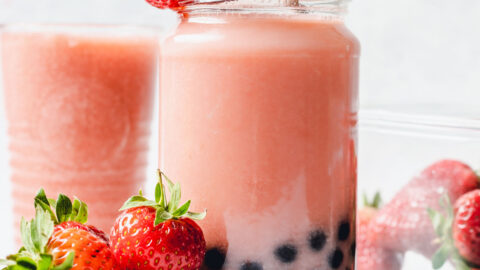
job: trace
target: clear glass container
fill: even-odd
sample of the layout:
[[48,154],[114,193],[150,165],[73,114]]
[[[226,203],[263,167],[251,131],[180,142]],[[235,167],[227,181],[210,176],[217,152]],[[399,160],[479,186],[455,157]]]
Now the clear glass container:
[[[461,161],[476,171],[480,166],[480,156],[477,152],[480,148],[480,111],[473,107],[453,105],[415,103],[417,104],[389,104],[379,105],[362,108],[359,119],[359,161],[358,165],[359,193],[373,194],[378,191],[382,194],[383,200],[387,204],[406,185],[426,168],[434,163],[444,160]],[[416,253],[407,252],[402,269],[428,269],[432,268],[430,259]],[[418,206],[425,207],[425,217],[414,217],[419,220],[427,217],[426,206]],[[441,269],[455,269],[450,264]],[[434,192],[445,192],[442,188],[438,187]],[[428,233],[418,227],[415,229],[424,234]],[[406,210],[402,215],[410,215]],[[436,204],[427,207],[437,208]],[[430,234],[434,234],[432,225]]]
[[294,269],[299,270],[354,269],[356,185],[356,138],[359,43],[342,22],[343,1],[326,1],[308,6],[304,3],[283,7],[262,3],[258,5],[240,1],[190,7],[173,35],[161,45],[160,86],[160,168],[171,178],[182,183],[183,197],[193,200],[192,207],[198,210],[208,209],[207,219],[200,222],[207,240],[207,252],[203,269],[250,270]]
[[[115,25],[14,24],[9,24],[0,29],[4,105],[8,122],[10,158],[10,176],[12,187],[15,228],[19,228],[20,217],[30,218],[34,212],[32,199],[42,186],[50,197],[56,197],[59,192],[82,199],[90,206],[89,222],[108,232],[125,198],[138,191],[146,176],[147,155],[154,96],[157,78],[158,37],[154,29]],[[14,230],[19,243],[18,230]]]

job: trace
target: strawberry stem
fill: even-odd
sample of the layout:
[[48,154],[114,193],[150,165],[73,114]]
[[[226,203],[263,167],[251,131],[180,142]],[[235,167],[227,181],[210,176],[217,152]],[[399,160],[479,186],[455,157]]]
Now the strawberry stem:
[[[155,200],[153,201],[146,198],[140,193],[139,195],[133,196],[126,201],[120,210],[125,210],[138,207],[151,207],[155,209],[156,213],[154,224],[155,226],[170,219],[178,219],[184,217],[200,220],[206,217],[206,210],[202,213],[195,213],[188,211],[191,204],[190,200],[180,206],[181,194],[181,188],[179,183],[173,183],[164,173],[157,169],[157,175],[158,181],[155,188]],[[163,183],[164,179],[170,194],[170,201],[167,200],[165,187]]]
[[374,196],[371,202],[365,192],[363,195],[363,200],[364,206],[376,209],[378,209],[382,203],[382,200],[380,192],[377,191]]

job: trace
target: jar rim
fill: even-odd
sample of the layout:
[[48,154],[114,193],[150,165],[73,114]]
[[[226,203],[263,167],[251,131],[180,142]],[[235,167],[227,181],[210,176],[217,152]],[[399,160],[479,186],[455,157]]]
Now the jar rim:
[[465,139],[480,140],[480,119],[466,114],[462,114],[453,116],[433,113],[405,112],[379,108],[375,109],[370,108],[366,109],[365,108],[360,110],[358,118],[359,126],[361,130],[385,133],[401,134],[411,136],[417,136],[438,137],[456,139]]
[[[246,0],[251,2],[245,2],[241,0],[196,0],[192,5],[188,5],[185,10],[189,15],[226,13],[247,14],[253,13],[260,14],[279,14],[283,15],[314,14],[321,14],[334,17],[342,17],[347,11],[347,7],[349,0],[293,0],[296,4],[289,5],[284,4],[289,0],[279,0],[275,2],[248,0]],[[279,1],[283,1],[284,5],[278,5]]]

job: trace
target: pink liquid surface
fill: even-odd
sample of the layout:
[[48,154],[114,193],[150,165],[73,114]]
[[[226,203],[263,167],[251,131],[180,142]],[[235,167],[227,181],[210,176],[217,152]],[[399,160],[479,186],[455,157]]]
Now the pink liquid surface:
[[[196,16],[182,22],[175,35],[163,43],[161,61],[160,166],[169,177],[182,183],[183,198],[192,199],[195,210],[209,209],[207,218],[201,222],[212,258],[206,258],[205,269],[218,269],[218,258],[226,252],[226,260],[222,269],[261,269],[252,267],[261,265],[264,270],[277,269],[311,270],[336,269],[353,269],[353,256],[350,251],[355,240],[354,227],[356,180],[356,123],[359,44],[341,22],[324,20],[318,17],[300,16],[295,17],[226,15],[201,18]],[[279,249],[286,246],[295,251],[295,258],[287,262],[277,254]],[[312,238],[325,233],[326,243],[320,248],[312,248]]]
[[152,103],[156,77],[157,43],[152,35],[140,35],[133,33],[123,33],[121,29],[85,28],[88,32],[77,27],[41,26],[6,28],[2,35],[3,74],[6,111],[9,123],[9,130],[15,221],[18,225],[21,215],[30,218],[33,213],[33,197],[42,186],[50,197],[56,197],[59,192],[80,198],[89,205],[90,214],[89,223],[108,231],[124,200],[139,189],[145,178]]

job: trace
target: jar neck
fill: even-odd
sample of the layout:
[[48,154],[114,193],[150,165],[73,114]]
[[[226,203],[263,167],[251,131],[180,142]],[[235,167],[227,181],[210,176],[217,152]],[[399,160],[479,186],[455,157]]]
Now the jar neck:
[[196,2],[185,10],[188,17],[203,16],[207,15],[209,16],[227,14],[250,15],[254,14],[260,16],[264,15],[277,16],[293,16],[304,15],[321,16],[327,19],[338,20],[342,20],[347,11],[347,0],[271,0],[235,0],[231,1],[205,0],[197,0],[203,2]]

